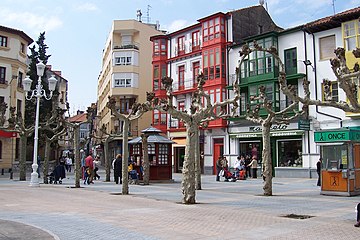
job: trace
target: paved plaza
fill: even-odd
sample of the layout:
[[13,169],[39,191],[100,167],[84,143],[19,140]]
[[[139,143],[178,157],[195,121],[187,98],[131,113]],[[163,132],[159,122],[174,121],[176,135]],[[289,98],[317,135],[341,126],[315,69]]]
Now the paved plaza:
[[[360,229],[353,226],[355,222],[355,205],[360,202],[360,196],[351,197],[325,196],[319,194],[320,188],[316,186],[317,179],[305,179],[273,178],[273,197],[262,196],[262,178],[233,182],[215,182],[215,176],[202,175],[202,190],[196,192],[197,205],[181,205],[181,174],[174,174],[175,183],[154,183],[148,186],[136,185],[129,185],[129,195],[121,195],[121,185],[117,185],[113,182],[103,182],[105,172],[100,172],[101,178],[91,185],[84,185],[80,188],[74,188],[74,175],[69,173],[62,185],[42,184],[38,187],[29,187],[29,180],[21,183],[15,173],[13,181],[6,174],[0,176],[0,239],[59,239],[63,240],[82,239],[194,239],[325,239],[360,239]],[[304,219],[284,217],[288,215],[295,216],[309,216]]]

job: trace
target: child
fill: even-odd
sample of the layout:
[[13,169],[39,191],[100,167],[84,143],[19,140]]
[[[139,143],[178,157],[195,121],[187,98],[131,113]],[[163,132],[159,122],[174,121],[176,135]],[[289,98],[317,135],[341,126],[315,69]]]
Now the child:
[[90,182],[90,169],[87,167],[86,166],[84,173],[84,184],[88,184],[89,186]]

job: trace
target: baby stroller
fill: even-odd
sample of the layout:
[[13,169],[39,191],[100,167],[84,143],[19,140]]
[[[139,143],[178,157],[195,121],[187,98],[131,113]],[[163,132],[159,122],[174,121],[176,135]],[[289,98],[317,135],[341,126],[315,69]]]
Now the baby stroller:
[[128,173],[129,179],[128,177],[129,181],[129,184],[137,184],[139,183],[139,179],[138,174],[136,170],[130,170]]
[[232,182],[236,182],[237,178],[235,175],[236,174],[231,173],[227,168],[223,168],[224,173],[223,177],[224,176],[226,182],[230,181]]
[[57,165],[52,172],[48,175],[47,176],[49,180],[49,183],[52,184],[52,183],[57,184],[59,181],[59,184],[62,184],[62,179],[66,178],[65,177],[65,169],[63,165]]

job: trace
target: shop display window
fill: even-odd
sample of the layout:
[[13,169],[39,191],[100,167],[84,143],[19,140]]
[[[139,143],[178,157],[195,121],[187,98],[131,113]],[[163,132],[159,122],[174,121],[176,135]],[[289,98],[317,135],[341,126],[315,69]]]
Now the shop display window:
[[279,140],[277,141],[278,159],[278,166],[281,167],[302,167],[302,141],[300,140]]
[[347,169],[349,164],[348,153],[347,144],[337,145],[332,145],[326,146],[322,146],[321,151],[321,155],[323,159],[322,163],[322,167],[323,169],[332,170]]

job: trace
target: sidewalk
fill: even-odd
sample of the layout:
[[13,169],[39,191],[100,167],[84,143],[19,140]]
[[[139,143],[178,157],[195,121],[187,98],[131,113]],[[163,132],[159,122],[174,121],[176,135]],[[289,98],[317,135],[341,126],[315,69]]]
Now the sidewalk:
[[[303,239],[359,239],[360,229],[353,226],[355,222],[355,206],[360,200],[360,196],[352,197],[324,196],[319,194],[319,189],[316,185],[317,179],[295,179],[273,178],[273,197],[262,196],[262,178],[233,182],[215,182],[215,176],[202,175],[202,189],[196,192],[197,205],[181,205],[181,174],[173,174],[174,183],[155,183],[148,186],[136,185],[129,185],[129,195],[121,195],[121,185],[117,185],[113,182],[102,182],[105,177],[104,172],[100,171],[101,179],[90,185],[82,185],[80,189],[74,188],[74,174],[68,174],[68,178],[60,185],[41,184],[40,187],[29,187],[30,175],[25,182],[19,182],[17,174],[12,181],[6,176],[0,176],[0,239],[30,239],[66,239],[87,239],[91,238],[102,239]],[[284,217],[291,214],[311,218],[303,219]],[[21,231],[16,231],[15,224],[24,224]]]

